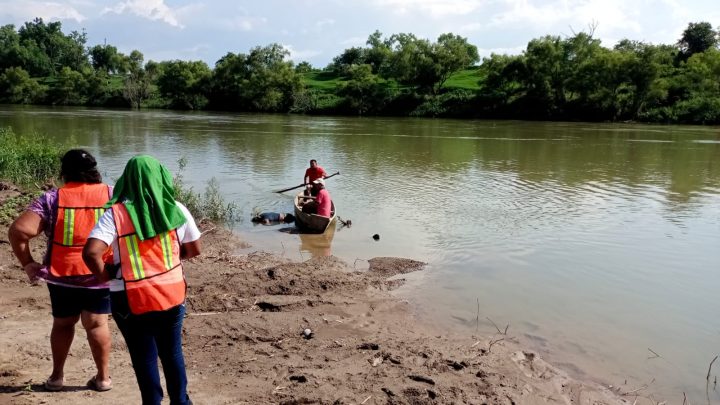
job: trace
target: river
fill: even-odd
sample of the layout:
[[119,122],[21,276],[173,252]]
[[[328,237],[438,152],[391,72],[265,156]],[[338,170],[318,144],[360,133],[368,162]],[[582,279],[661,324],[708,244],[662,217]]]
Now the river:
[[[690,403],[705,400],[706,374],[712,357],[720,353],[720,322],[715,318],[720,287],[720,127],[386,118],[328,117],[0,106],[0,126],[11,126],[16,133],[47,137],[89,149],[98,158],[104,178],[111,183],[118,177],[127,159],[137,153],[152,153],[177,174],[181,157],[188,161],[181,175],[199,192],[212,177],[219,181],[224,198],[237,204],[242,215],[233,228],[257,250],[268,250],[297,260],[331,253],[361,270],[367,267],[367,259],[379,256],[401,256],[428,262],[427,270],[405,276],[407,284],[395,292],[414,304],[420,316],[458,333],[487,335],[496,332],[495,324],[572,373],[629,390],[648,385],[644,391],[679,404],[685,392]],[[342,218],[352,220],[352,227],[339,227],[327,237],[297,235],[284,226],[257,226],[248,221],[253,210],[292,212],[292,192],[277,194],[272,191],[300,184],[310,158],[317,159],[328,173],[341,172],[326,183]],[[711,398],[719,398],[711,383]]]

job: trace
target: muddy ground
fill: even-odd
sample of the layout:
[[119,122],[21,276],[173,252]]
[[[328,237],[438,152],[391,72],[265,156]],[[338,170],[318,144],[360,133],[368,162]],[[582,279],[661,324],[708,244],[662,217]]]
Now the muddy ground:
[[[358,272],[334,256],[297,263],[268,253],[234,254],[243,243],[227,230],[211,228],[203,236],[204,253],[184,265],[188,282],[187,314],[183,333],[190,394],[194,404],[577,404],[652,403],[629,390],[607,388],[591,382],[577,381],[520,345],[512,336],[501,333],[488,336],[452,336],[418,320],[409,304],[393,296],[392,291],[403,283],[402,274],[412,271],[423,271],[424,263],[402,258],[374,258],[368,271]],[[111,322],[113,341],[110,369],[115,388],[103,394],[86,389],[84,384],[96,371],[80,324],[65,370],[67,387],[59,393],[46,392],[41,386],[51,371],[49,339],[51,320],[48,292],[45,285],[30,285],[11,252],[7,239],[8,222],[0,223],[0,403],[22,404],[129,404],[141,402],[128,354],[116,326]],[[0,191],[0,207],[19,193],[12,189]],[[34,257],[40,258],[45,245],[42,240],[33,241]]]

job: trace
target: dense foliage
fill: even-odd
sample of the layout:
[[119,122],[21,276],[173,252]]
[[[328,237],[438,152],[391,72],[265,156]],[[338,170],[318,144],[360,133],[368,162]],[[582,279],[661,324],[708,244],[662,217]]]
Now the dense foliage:
[[492,55],[480,61],[477,48],[462,37],[448,32],[431,41],[405,32],[384,37],[377,31],[370,35],[364,47],[347,48],[326,67],[318,70],[305,61],[295,65],[288,60],[289,52],[277,43],[251,49],[248,53],[227,53],[212,68],[202,61],[145,61],[141,52],[134,50],[126,56],[109,44],[86,46],[86,33],[63,34],[60,22],[47,23],[38,18],[17,29],[12,25],[0,26],[0,102],[22,104],[85,105],[265,112],[286,112],[316,114],[391,115],[499,118],[550,120],[635,121],[679,123],[720,123],[720,56],[718,32],[707,22],[690,23],[675,45],[657,45],[625,39],[609,50],[592,33],[578,32],[569,37],[551,36],[532,39],[520,55]]

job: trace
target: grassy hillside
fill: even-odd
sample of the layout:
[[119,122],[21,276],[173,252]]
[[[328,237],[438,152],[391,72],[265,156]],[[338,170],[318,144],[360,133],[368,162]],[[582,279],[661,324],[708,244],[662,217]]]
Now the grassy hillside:
[[306,87],[311,90],[315,90],[328,93],[333,93],[344,80],[333,72],[323,71],[313,71],[302,74],[302,80]]
[[[343,78],[332,72],[324,71],[314,71],[302,74],[302,80],[308,90],[313,90],[323,93],[334,93],[340,84],[344,82]],[[480,78],[479,68],[475,67],[470,69],[466,69],[455,73],[447,80],[443,88],[450,90],[455,89],[479,90],[479,84]],[[388,87],[398,90],[408,88],[392,81],[388,83]]]
[[455,73],[447,80],[443,87],[447,89],[456,89],[479,90],[479,82],[481,78],[478,66],[470,69],[466,69]]

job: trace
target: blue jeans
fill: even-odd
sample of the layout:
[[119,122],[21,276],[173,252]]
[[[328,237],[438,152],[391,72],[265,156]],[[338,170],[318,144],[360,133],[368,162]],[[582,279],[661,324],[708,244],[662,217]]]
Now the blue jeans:
[[127,297],[124,292],[111,292],[112,312],[113,316],[126,342],[141,393],[143,405],[159,405],[163,397],[163,391],[161,386],[158,365],[158,356],[162,363],[170,404],[175,405],[182,405],[191,404],[187,391],[187,379],[181,341],[182,325],[185,313],[185,305],[180,305],[165,311],[154,312],[138,315],[131,314],[127,302]]

